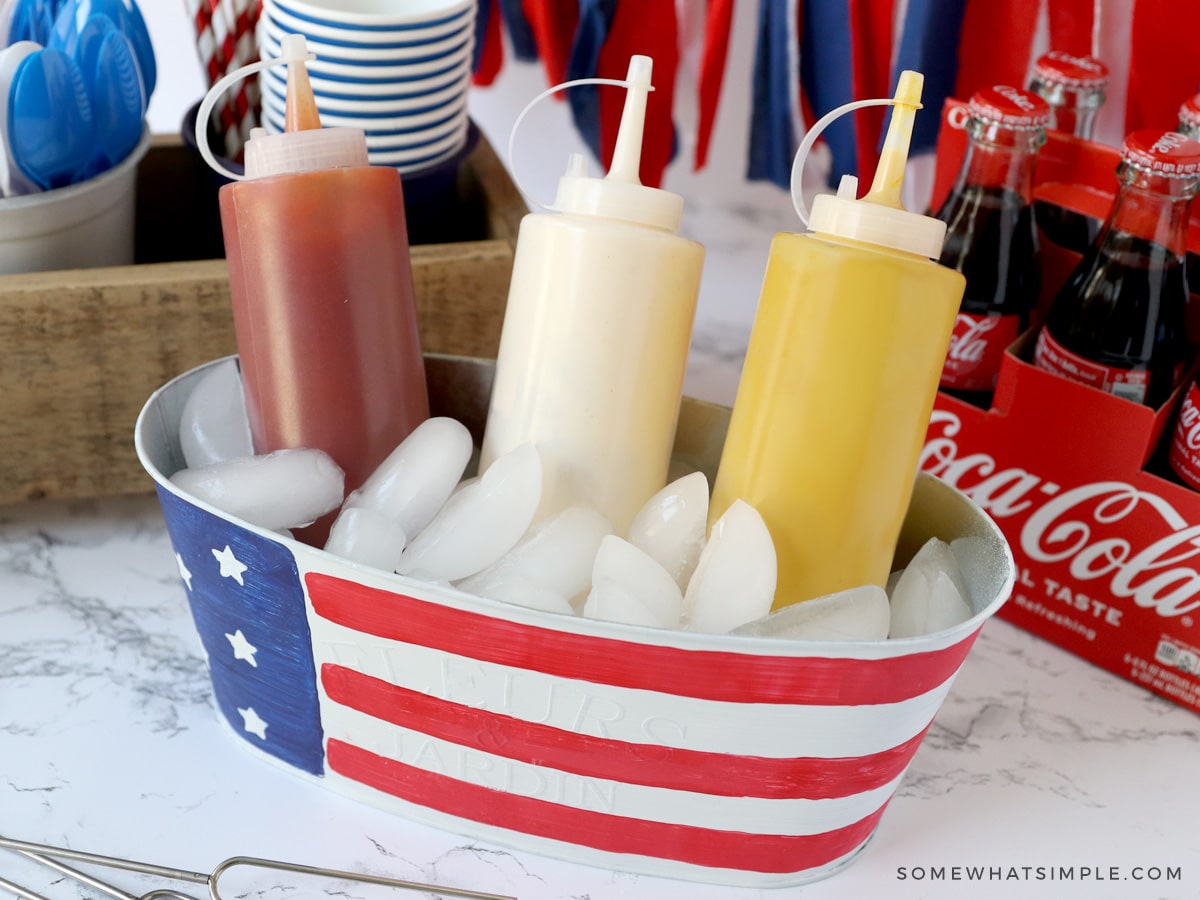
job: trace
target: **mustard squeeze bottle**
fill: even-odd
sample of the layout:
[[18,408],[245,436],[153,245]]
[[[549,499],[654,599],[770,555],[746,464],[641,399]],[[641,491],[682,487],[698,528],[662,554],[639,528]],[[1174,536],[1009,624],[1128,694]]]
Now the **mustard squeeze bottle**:
[[[712,499],[709,521],[715,521],[736,498],[752,504],[762,516],[775,542],[779,569],[774,609],[862,584],[884,585],[911,494],[918,461],[965,282],[961,274],[938,264],[946,227],[939,220],[905,211],[899,201],[912,126],[924,82],[919,72],[903,72],[894,99],[850,103],[817,122],[799,150],[793,172],[793,195],[798,198],[798,171],[818,132],[837,116],[859,106],[891,104],[894,108],[872,187],[862,199],[856,199],[857,178],[845,176],[836,195],[816,196],[806,234],[780,233],[774,238]],[[803,199],[797,199],[797,210],[804,220]]]

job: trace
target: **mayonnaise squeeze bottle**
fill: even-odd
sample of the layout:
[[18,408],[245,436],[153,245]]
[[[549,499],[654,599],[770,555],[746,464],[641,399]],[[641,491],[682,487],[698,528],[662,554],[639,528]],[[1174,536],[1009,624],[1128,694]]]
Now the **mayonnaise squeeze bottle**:
[[677,419],[704,255],[702,246],[677,234],[683,205],[679,195],[641,185],[638,175],[645,110],[653,63],[648,57],[633,56],[625,83],[627,93],[610,172],[603,178],[587,177],[582,156],[574,155],[559,183],[552,215],[531,213],[521,221],[482,452],[481,467],[525,442],[536,444],[544,466],[542,500],[536,517],[541,520],[571,505],[589,505],[607,517],[618,534],[624,534],[640,506],[665,485]]
[[[197,141],[210,166],[234,180],[218,192],[240,366],[254,448],[259,454],[296,446],[325,450],[345,472],[347,491],[357,488],[386,456],[429,414],[422,353],[419,340],[400,176],[394,168],[369,166],[364,132],[347,128],[322,129],[304,65],[311,58],[302,35],[284,37],[281,58],[252,64],[219,81],[206,97],[197,118]],[[235,81],[268,65],[288,64],[287,131],[274,136],[255,128],[245,147],[245,178],[225,169],[213,158],[204,134],[214,101]],[[296,536],[320,545],[330,523],[328,519]]]
[[[793,196],[809,234],[780,233],[774,238],[713,494],[709,521],[715,521],[736,498],[750,503],[763,516],[776,546],[779,569],[774,609],[862,584],[885,585],[913,486],[918,461],[965,282],[961,274],[938,264],[946,224],[902,209],[900,195],[913,121],[924,81],[919,73],[903,72],[894,99],[849,103],[818,122],[802,143],[793,168]],[[816,196],[810,219],[799,194],[799,170],[819,131],[837,116],[862,105],[894,105],[871,191],[856,200],[857,180],[847,175],[835,195]]]

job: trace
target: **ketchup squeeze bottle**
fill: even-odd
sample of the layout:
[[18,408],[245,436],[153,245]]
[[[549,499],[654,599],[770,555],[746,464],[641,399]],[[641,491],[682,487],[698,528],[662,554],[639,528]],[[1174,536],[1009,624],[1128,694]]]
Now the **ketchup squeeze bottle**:
[[[385,457],[430,413],[415,309],[401,181],[395,168],[369,166],[364,133],[357,128],[322,129],[303,62],[312,57],[301,34],[284,37],[281,58],[253,64],[228,75],[209,92],[197,117],[197,142],[210,165],[235,181],[221,188],[219,198],[240,366],[255,453],[300,447],[324,450],[345,471],[347,492],[358,488]],[[270,136],[256,128],[245,146],[245,179],[223,169],[212,156],[203,135],[213,102],[233,82],[263,67],[288,63],[287,129],[283,134]],[[322,546],[333,514],[296,534],[299,539]]]
[[918,72],[903,72],[893,100],[860,101],[835,110],[814,125],[798,151],[791,182],[797,197],[803,160],[820,130],[837,116],[862,105],[895,105],[871,192],[856,200],[857,178],[845,176],[837,194],[817,196],[809,219],[798,196],[796,206],[811,233],[776,235],[771,248],[757,312],[713,492],[709,521],[717,520],[736,498],[757,508],[774,539],[779,567],[774,609],[860,585],[885,585],[913,487],[919,457],[965,283],[963,275],[938,263],[946,228],[944,221],[904,211],[899,200],[912,126],[924,81]]

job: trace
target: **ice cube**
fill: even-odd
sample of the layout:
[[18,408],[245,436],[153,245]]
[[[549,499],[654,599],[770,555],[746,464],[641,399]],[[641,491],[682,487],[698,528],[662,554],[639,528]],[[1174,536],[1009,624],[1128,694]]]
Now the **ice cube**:
[[537,449],[526,443],[496,459],[478,481],[453,493],[430,523],[409,543],[397,568],[400,575],[422,573],[437,580],[457,581],[472,575],[493,564],[515,545],[529,527],[541,497],[542,467]]
[[865,585],[818,598],[792,604],[779,611],[736,628],[732,633],[744,635],[801,640],[848,641],[881,641],[888,637],[890,618],[890,608],[886,592],[877,585]]
[[903,573],[903,569],[899,570],[896,570],[890,573],[885,586],[885,591],[890,600],[894,593],[895,588],[898,582]]
[[556,591],[518,576],[514,576],[489,583],[487,594],[472,593],[492,599],[543,611],[575,616],[577,611]]
[[363,507],[345,507],[334,522],[324,549],[329,552],[348,560],[392,572],[396,569],[407,542],[407,538],[398,522],[384,512]]
[[[556,611],[572,611],[570,599],[586,590],[590,584],[594,559],[603,538],[613,532],[609,521],[596,510],[585,507],[571,507],[534,526],[516,546],[494,565],[458,583],[458,588],[480,596],[544,608],[553,605]],[[518,589],[512,585],[523,586],[539,595],[535,602],[522,603]],[[550,605],[549,595],[557,597],[558,601]]]
[[972,615],[970,607],[964,599],[958,587],[946,572],[938,572],[930,596],[926,622],[926,633],[933,633],[954,627],[970,619]]
[[744,501],[736,500],[715,523],[686,591],[684,625],[689,630],[710,633],[725,633],[741,625],[767,615],[772,605],[777,577],[777,559],[772,538],[759,513]]
[[656,560],[675,580],[681,591],[685,590],[705,544],[709,497],[709,488],[706,476],[700,472],[693,472],[669,484],[647,501],[635,517],[630,527],[628,540]]
[[615,535],[608,535],[601,541],[592,572],[592,587],[583,608],[583,615],[592,618],[664,628],[679,628],[683,608],[683,598],[678,586],[668,572],[645,552]]
[[227,513],[268,530],[299,527],[310,523],[341,505],[344,489],[344,473],[328,455],[320,450],[299,448],[281,450],[270,454],[233,459],[198,468],[180,470],[170,480],[183,491]]
[[406,437],[376,469],[361,487],[347,498],[346,506],[378,510],[393,519],[405,535],[417,535],[433,518],[455,489],[471,456],[473,445],[469,430],[458,421],[445,417],[434,417],[423,422]]
[[930,538],[904,569],[896,583],[891,596],[891,614],[890,637],[895,639],[925,635],[952,627],[970,618],[973,612],[964,597],[970,596],[950,546],[936,538]]
[[235,359],[228,359],[216,365],[198,381],[182,410],[180,429],[180,442],[183,455],[188,468],[198,468],[225,461],[254,455],[240,373]]
[[667,624],[661,616],[647,606],[643,599],[639,596],[627,585],[613,581],[601,581],[594,585],[585,602],[582,615],[588,618],[613,622],[659,628],[675,628],[678,622]]

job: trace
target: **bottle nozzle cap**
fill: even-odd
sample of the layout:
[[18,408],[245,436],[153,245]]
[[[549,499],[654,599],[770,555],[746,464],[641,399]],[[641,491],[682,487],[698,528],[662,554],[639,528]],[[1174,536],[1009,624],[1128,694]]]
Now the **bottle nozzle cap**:
[[643,186],[639,177],[642,143],[648,95],[653,89],[651,82],[653,60],[646,56],[632,56],[625,85],[627,92],[609,173],[603,178],[587,177],[582,157],[572,156],[566,173],[560,180],[552,209],[566,213],[591,215],[632,222],[677,232],[682,218],[683,198],[669,191]]
[[281,59],[286,60],[287,68],[285,119],[285,132],[321,129],[321,121],[305,63],[316,56],[308,53],[306,37],[302,34],[286,34],[281,41]]
[[[934,259],[940,256],[946,229],[945,223],[933,217],[913,213],[904,209],[900,200],[915,114],[921,107],[923,76],[918,72],[906,71],[901,74],[894,97],[889,101],[859,101],[836,110],[817,125],[829,124],[835,113],[846,112],[861,106],[888,103],[894,107],[871,189],[862,199],[855,199],[857,179],[852,184],[844,180],[837,195],[821,194],[814,199],[808,226],[813,231],[887,247]],[[814,138],[810,131],[801,147],[810,146]],[[793,167],[793,180],[802,161],[798,159],[798,165]]]
[[[196,138],[201,154],[210,167],[232,180],[240,180],[333,168],[369,165],[365,135],[361,129],[345,128],[321,128],[304,63],[317,57],[308,50],[304,35],[286,35],[281,43],[281,56],[248,64],[226,75],[213,86],[203,99],[197,115]],[[256,72],[281,64],[289,65],[288,119],[290,123],[293,106],[293,74],[301,73],[302,83],[295,86],[301,98],[297,101],[304,106],[304,94],[312,108],[301,115],[308,124],[299,125],[299,130],[289,130],[282,134],[268,135],[264,129],[254,128],[244,148],[245,174],[231,172],[216,160],[207,141],[207,125],[217,100],[230,86]]]
[[921,97],[923,89],[923,74],[907,70],[901,73],[894,97],[891,118],[875,173],[871,189],[864,197],[863,201],[901,209],[901,194],[916,111],[921,108]]

